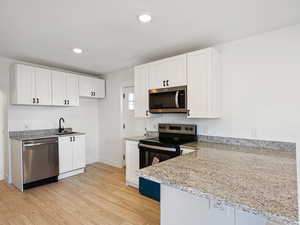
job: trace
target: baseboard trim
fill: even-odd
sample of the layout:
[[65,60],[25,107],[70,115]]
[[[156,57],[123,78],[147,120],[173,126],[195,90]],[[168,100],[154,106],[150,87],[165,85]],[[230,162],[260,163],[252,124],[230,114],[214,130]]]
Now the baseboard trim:
[[105,164],[118,168],[123,168],[123,167],[122,163],[117,162],[115,161],[104,159],[99,159],[99,162]]
[[60,180],[73,176],[80,174],[85,172],[85,168],[81,168],[83,169],[80,169],[68,172],[61,174],[58,176],[58,180]]

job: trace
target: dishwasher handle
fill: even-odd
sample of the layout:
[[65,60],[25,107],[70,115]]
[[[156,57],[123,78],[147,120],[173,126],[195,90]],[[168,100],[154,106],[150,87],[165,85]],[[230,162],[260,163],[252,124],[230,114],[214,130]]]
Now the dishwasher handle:
[[29,147],[38,146],[52,144],[58,143],[58,142],[56,139],[55,141],[43,142],[32,142],[26,143],[26,142],[22,145],[25,147]]

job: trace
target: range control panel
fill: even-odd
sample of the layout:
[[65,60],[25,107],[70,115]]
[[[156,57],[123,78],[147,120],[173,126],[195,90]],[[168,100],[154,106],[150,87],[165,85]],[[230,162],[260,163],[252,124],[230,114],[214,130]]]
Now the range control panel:
[[160,123],[159,126],[159,133],[169,133],[184,134],[197,135],[197,125],[189,124],[168,124]]

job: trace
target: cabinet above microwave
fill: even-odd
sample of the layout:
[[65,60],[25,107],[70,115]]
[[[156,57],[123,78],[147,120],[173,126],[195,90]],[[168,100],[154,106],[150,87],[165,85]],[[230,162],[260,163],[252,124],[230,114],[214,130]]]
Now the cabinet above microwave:
[[[162,95],[155,95],[151,96],[151,92],[148,90],[154,90],[161,89],[160,92],[178,86],[186,86],[185,103],[187,107],[183,110],[172,110],[174,112],[187,113],[187,118],[219,118],[221,114],[221,86],[220,56],[216,49],[212,48],[209,48],[200,50],[150,63],[135,67],[135,90],[136,98],[135,117],[150,117],[154,113],[163,113],[172,111],[167,109],[159,110],[154,108],[159,108],[158,104],[164,101],[164,105],[170,108],[174,106],[175,93],[166,95],[166,100],[162,100]],[[155,103],[150,101],[155,98]]]

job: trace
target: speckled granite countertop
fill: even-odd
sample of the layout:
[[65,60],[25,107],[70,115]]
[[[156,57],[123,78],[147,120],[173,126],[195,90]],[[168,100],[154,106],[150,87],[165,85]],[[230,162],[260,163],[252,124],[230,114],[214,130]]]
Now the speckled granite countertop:
[[[41,130],[23,131],[16,131],[10,132],[10,139],[16,140],[19,141],[33,140],[37,139],[50,138],[59,137],[68,136],[85,135],[85,133],[80,132],[76,132],[69,134],[62,134],[58,135],[58,130],[56,129],[44,129],[46,130]],[[69,128],[64,129],[67,131],[72,132],[72,130],[73,129]]]
[[207,198],[221,201],[225,204],[245,211],[264,216],[269,220],[283,224],[298,224],[297,205],[297,195],[296,156],[295,152],[281,150],[277,150],[229,145],[198,142],[183,146],[197,149],[197,151],[175,158],[147,168],[138,171],[140,176],[164,184]]
[[149,139],[154,138],[150,136],[138,136],[136,137],[128,137],[124,139],[126,140],[133,141],[137,141]]

